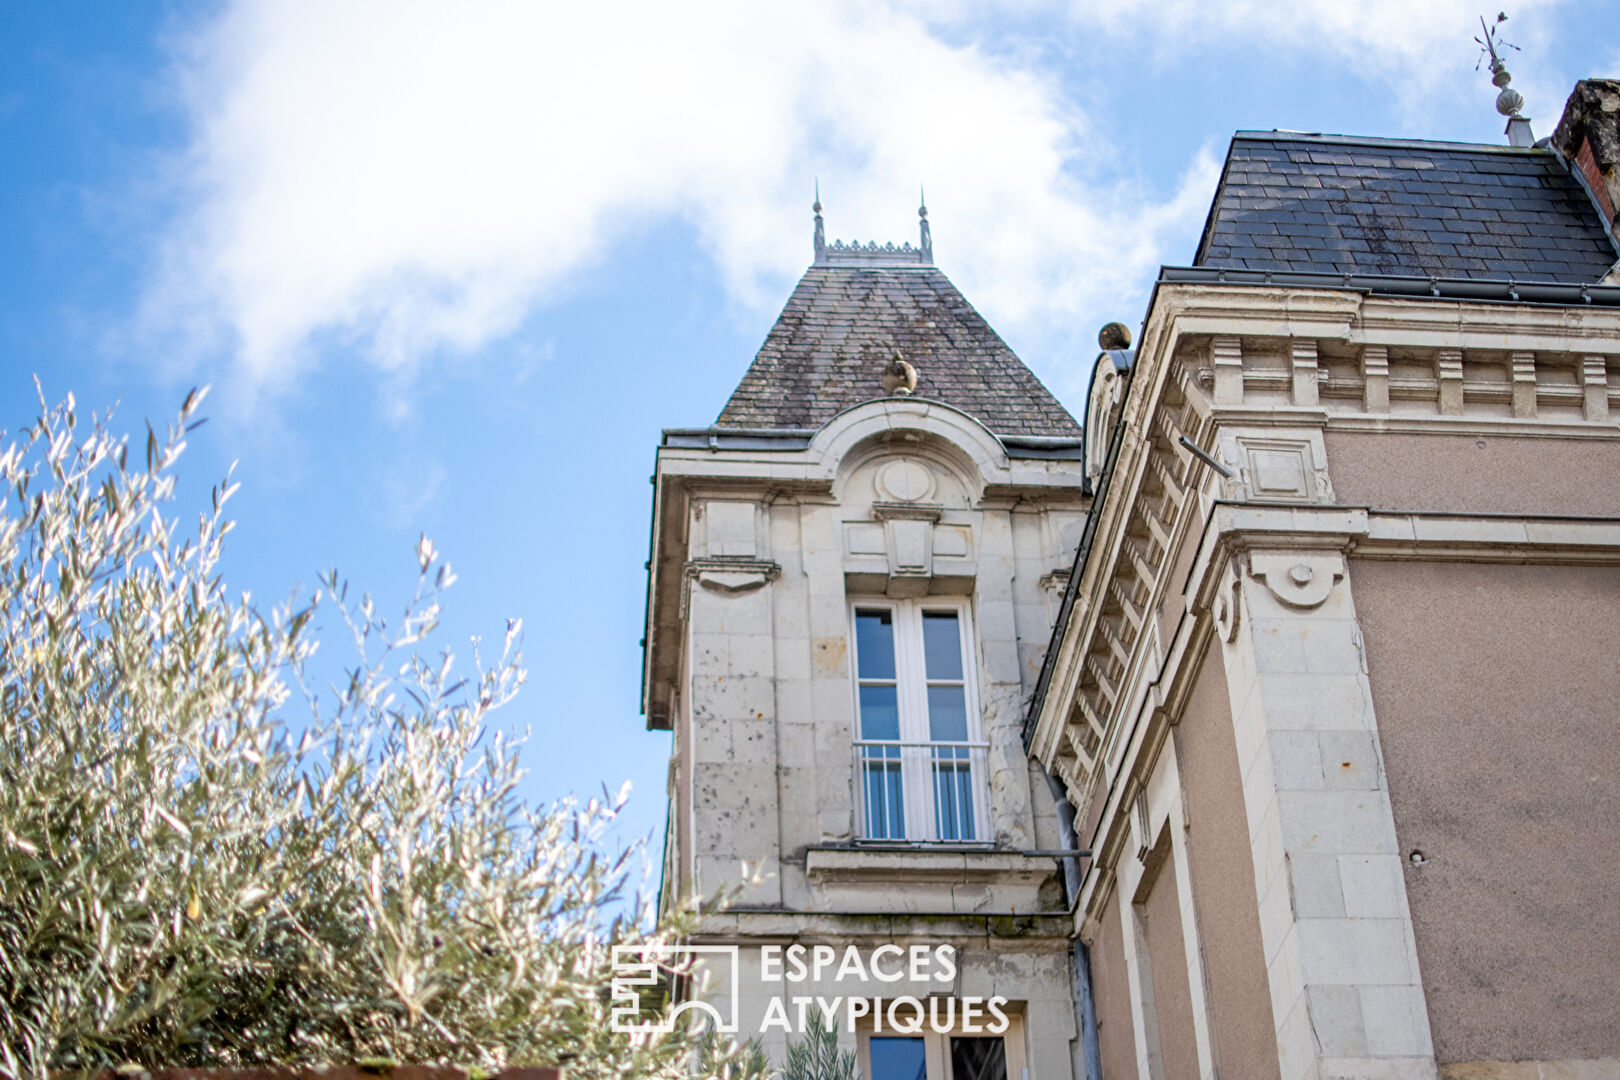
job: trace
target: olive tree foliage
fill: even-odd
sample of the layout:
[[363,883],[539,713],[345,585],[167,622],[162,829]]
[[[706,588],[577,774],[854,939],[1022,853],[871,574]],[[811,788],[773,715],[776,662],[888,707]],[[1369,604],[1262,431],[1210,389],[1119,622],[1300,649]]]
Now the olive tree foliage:
[[812,1011],[803,1038],[789,1043],[785,1065],[780,1080],[859,1080],[858,1064],[855,1052],[839,1049],[837,1028],[818,1011]]
[[[460,672],[448,652],[430,650],[450,572],[425,538],[418,547],[420,583],[402,618],[391,623],[332,572],[308,598],[267,609],[228,591],[218,572],[233,485],[216,486],[193,531],[164,512],[201,395],[194,391],[165,437],[148,427],[143,448],[112,432],[106,416],[82,421],[70,396],[0,447],[0,1075],[17,1078],[130,1063],[148,1066],[344,1063],[373,1059],[490,1067],[567,1062],[572,1078],[759,1074],[739,1050],[687,1030],[633,1038],[611,1031],[611,944],[673,941],[689,928],[698,906],[689,901],[661,922],[621,915],[641,859],[633,849],[610,853],[603,837],[624,796],[530,808],[514,793],[521,775],[516,744],[484,729],[522,684],[517,623],[509,625],[499,656]],[[317,616],[351,641],[355,658],[334,687],[308,687]]]

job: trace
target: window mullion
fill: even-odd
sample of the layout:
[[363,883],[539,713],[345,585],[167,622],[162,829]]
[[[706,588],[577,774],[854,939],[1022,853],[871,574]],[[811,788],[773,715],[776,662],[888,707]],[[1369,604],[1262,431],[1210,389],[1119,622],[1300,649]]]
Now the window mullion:
[[918,741],[926,738],[926,718],[921,676],[922,660],[920,653],[920,627],[914,624],[918,614],[909,603],[901,602],[896,609],[897,679],[901,720],[901,737],[903,741]]
[[[922,641],[921,611],[914,601],[899,601],[896,606],[896,626],[899,648],[896,660],[904,669],[897,669],[901,691],[901,709],[902,740],[909,743],[924,743],[929,739]],[[935,839],[930,753],[926,746],[912,745],[902,751],[907,792],[908,836],[912,839]]]

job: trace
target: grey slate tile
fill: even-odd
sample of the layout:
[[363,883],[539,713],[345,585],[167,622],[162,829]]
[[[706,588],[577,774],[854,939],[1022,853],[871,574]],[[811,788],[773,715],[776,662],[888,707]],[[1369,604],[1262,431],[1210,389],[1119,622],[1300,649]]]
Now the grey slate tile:
[[1198,265],[1340,273],[1376,273],[1528,280],[1597,281],[1615,261],[1615,253],[1589,200],[1552,154],[1542,151],[1509,151],[1493,146],[1362,140],[1284,133],[1240,133],[1233,141],[1197,260]]
[[1079,425],[1001,339],[942,272],[932,267],[862,268],[814,266],[804,274],[745,376],[715,422],[720,427],[777,428],[816,428],[845,408],[885,396],[880,379],[895,349],[919,370],[918,397],[942,401],[970,414],[996,434],[1079,437]]

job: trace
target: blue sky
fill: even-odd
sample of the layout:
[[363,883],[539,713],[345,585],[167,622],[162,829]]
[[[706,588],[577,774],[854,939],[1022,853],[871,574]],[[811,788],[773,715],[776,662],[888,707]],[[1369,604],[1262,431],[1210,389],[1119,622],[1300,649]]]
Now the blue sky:
[[[1452,2],[1185,0],[653,5],[332,3],[285,0],[148,4],[59,2],[0,6],[0,429],[30,418],[35,372],[53,400],[72,390],[85,408],[119,404],[126,427],[170,416],[191,384],[212,383],[211,422],[190,441],[180,499],[196,499],[235,460],[242,485],[227,573],[233,586],[278,599],[330,566],[396,603],[414,583],[413,540],[426,531],[461,578],[448,597],[447,639],[499,638],[508,616],[525,619],[529,686],[502,719],[531,728],[529,796],[538,800],[634,781],[625,837],[660,829],[668,736],[644,732],[637,705],[651,466],[660,428],[710,423],[744,370],[810,254],[811,185],[819,177],[830,237],[914,241],[917,185],[926,183],[938,263],[1076,414],[1100,322],[1139,322],[1156,265],[1190,261],[1230,132],[1253,127],[1502,143],[1487,73],[1475,70],[1478,8]],[[1509,11],[1510,66],[1539,136],[1549,134],[1575,78],[1620,74],[1620,3],[1546,0]]]

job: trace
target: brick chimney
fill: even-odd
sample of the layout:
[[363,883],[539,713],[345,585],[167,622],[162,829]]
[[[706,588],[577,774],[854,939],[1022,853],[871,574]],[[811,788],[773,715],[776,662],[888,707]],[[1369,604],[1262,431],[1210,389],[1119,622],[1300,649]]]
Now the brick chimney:
[[1620,79],[1586,79],[1577,83],[1567,102],[1561,119],[1550,140],[1553,147],[1567,162],[1589,192],[1616,244],[1620,246]]

